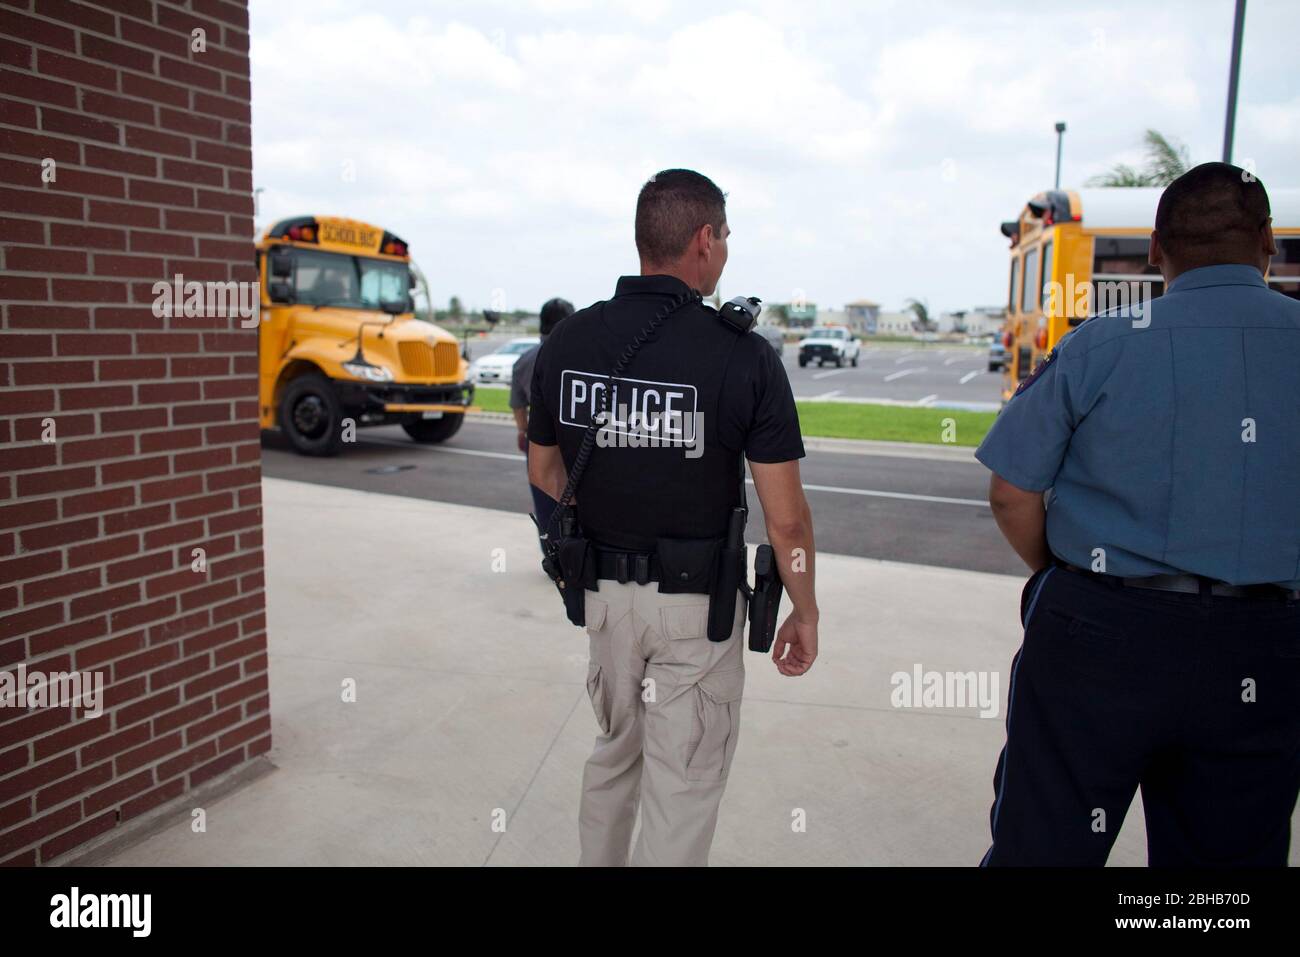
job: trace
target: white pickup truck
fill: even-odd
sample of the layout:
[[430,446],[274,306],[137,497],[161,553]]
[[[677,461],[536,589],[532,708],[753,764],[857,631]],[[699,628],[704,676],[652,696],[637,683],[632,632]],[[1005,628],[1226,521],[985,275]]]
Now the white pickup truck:
[[860,350],[860,345],[847,328],[840,327],[815,327],[799,342],[798,363],[800,367],[805,367],[811,362],[815,362],[820,366],[831,361],[838,368],[848,361],[852,366],[857,367]]

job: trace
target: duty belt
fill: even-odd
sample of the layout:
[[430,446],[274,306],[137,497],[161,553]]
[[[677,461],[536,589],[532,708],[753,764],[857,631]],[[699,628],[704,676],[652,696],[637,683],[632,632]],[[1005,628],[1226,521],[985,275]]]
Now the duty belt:
[[1110,581],[1125,587],[1186,594],[1196,594],[1239,599],[1267,599],[1292,601],[1300,600],[1300,590],[1287,590],[1276,584],[1235,585],[1192,574],[1167,574],[1137,577],[1114,576],[1090,571],[1068,563],[1061,563],[1065,569],[1089,576]]
[[596,563],[597,579],[612,580],[622,583],[634,582],[642,585],[662,580],[662,571],[658,558],[655,554],[603,549],[593,545]]

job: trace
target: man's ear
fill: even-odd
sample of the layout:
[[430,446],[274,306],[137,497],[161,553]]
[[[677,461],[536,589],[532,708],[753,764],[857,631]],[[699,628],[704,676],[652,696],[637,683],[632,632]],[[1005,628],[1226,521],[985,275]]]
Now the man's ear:
[[1262,251],[1266,253],[1269,258],[1277,254],[1278,249],[1272,227],[1272,220],[1270,216],[1261,228],[1262,240]]
[[1164,253],[1162,248],[1159,243],[1157,231],[1153,230],[1150,238],[1148,264],[1158,268],[1162,265],[1164,258]]
[[697,252],[706,260],[710,259],[712,254],[712,248],[714,236],[711,224],[706,223],[696,232],[695,241]]

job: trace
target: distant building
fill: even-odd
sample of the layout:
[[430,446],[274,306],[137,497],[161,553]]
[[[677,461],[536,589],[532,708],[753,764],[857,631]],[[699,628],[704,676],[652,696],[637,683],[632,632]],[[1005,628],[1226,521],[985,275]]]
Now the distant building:
[[847,315],[847,324],[854,330],[867,334],[873,334],[877,332],[880,310],[879,304],[866,299],[860,299],[846,304],[844,310]]
[[818,321],[818,310],[815,303],[775,303],[770,306],[772,318],[783,318],[784,325],[794,328],[804,328],[813,326]]
[[879,312],[877,318],[876,333],[884,335],[911,335],[915,332],[913,327],[916,320],[915,312],[909,310],[898,312]]
[[1005,310],[1001,307],[986,307],[988,306],[942,313],[938,318],[939,332],[953,332],[976,336],[995,334],[1002,330],[1005,319]]

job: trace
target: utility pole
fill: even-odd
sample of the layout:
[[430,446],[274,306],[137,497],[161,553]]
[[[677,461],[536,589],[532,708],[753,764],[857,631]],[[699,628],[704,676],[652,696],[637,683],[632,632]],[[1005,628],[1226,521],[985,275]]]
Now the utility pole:
[[1056,163],[1054,189],[1060,189],[1060,182],[1063,134],[1066,130],[1066,122],[1056,122],[1055,127],[1057,135],[1057,142]]
[[1222,159],[1223,163],[1231,163],[1232,157],[1236,107],[1246,0],[1236,0],[1231,57],[1226,116]]

